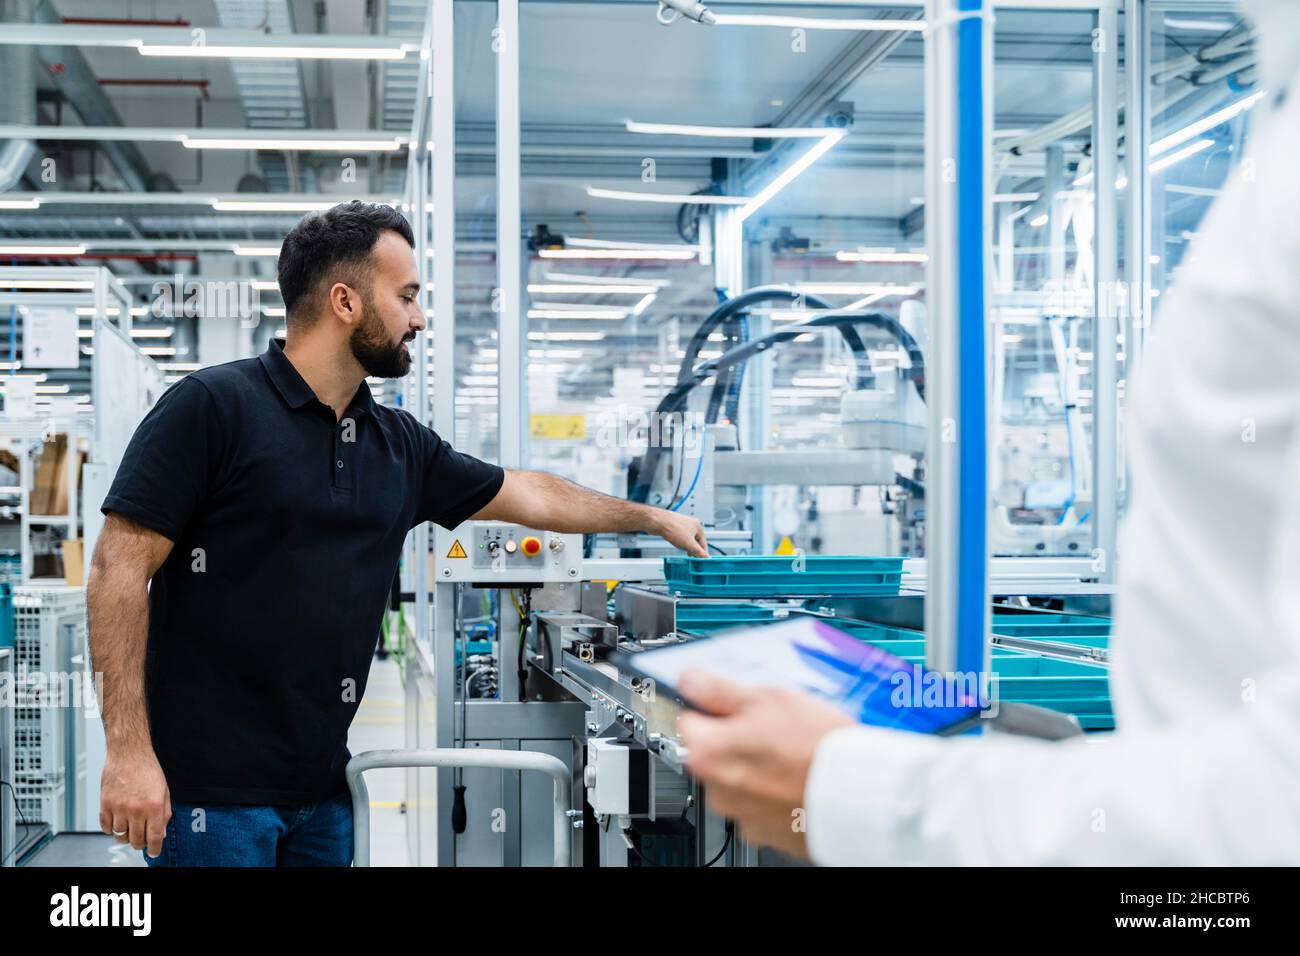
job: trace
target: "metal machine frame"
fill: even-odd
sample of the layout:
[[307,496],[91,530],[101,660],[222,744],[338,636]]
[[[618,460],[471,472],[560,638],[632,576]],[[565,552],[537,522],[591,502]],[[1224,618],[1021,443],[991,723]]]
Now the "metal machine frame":
[[[1092,10],[1096,17],[1095,85],[1097,181],[1096,341],[1113,341],[1119,324],[1117,288],[1116,98],[1119,84],[1117,0],[865,0],[865,5],[926,9],[926,206],[933,213],[927,239],[934,375],[929,379],[930,493],[927,520],[930,558],[906,563],[904,587],[925,587],[928,664],[945,669],[984,669],[988,658],[990,594],[1108,593],[1114,574],[1117,373],[1114,350],[1099,350],[1096,373],[1098,427],[1094,430],[1094,554],[1084,559],[989,559],[987,540],[988,412],[985,356],[992,228],[990,168],[993,9]],[[404,205],[415,227],[417,257],[425,284],[421,303],[432,313],[432,350],[418,350],[415,374],[405,387],[404,403],[421,421],[450,434],[455,424],[455,144],[454,0],[432,0],[424,34]],[[526,461],[524,368],[527,330],[523,314],[520,185],[519,0],[497,0],[497,245],[500,462],[518,468]],[[402,586],[414,594],[416,639],[407,660],[408,744],[434,741],[440,751],[457,742],[455,671],[458,585],[432,573],[429,529],[422,525],[407,539]],[[462,739],[480,748],[526,751],[536,742],[580,764],[569,743],[591,733],[593,710],[636,729],[635,697],[599,691],[610,678],[575,666],[558,679],[573,700],[517,700],[518,681],[503,672],[502,700],[466,700]],[[447,807],[452,799],[451,774],[408,774],[412,859],[449,866],[461,860]],[[721,209],[712,227],[719,238],[714,270],[721,288],[745,288],[744,231]],[[659,580],[658,561],[607,559],[583,561],[580,579]],[[508,760],[492,762],[501,772],[503,810],[520,820],[520,780]],[[518,653],[518,614],[503,600],[498,634],[503,661]],[[1144,184],[1129,195],[1130,216],[1138,217],[1148,177],[1141,151],[1129,151],[1130,181]],[[1147,37],[1144,0],[1129,0],[1126,23],[1130,40]],[[501,851],[500,863],[524,861],[523,836],[516,830]],[[1142,294],[1128,317],[1140,327],[1147,304]],[[737,842],[730,859],[753,861],[753,851]],[[1150,243],[1143,230],[1130,230],[1130,244]],[[437,389],[431,400],[426,387],[431,360]],[[750,403],[762,379],[748,381]],[[426,828],[431,803],[437,822]]]

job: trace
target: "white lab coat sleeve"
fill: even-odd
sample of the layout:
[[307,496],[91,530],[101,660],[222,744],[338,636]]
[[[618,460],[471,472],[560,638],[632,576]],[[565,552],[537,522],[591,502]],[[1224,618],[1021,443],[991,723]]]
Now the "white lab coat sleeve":
[[[1260,593],[1240,597],[1253,603],[1277,642],[1274,664],[1264,673],[1242,675],[1239,701],[1196,719],[1053,743],[991,732],[977,737],[942,738],[869,727],[842,728],[825,737],[816,750],[805,790],[807,840],[811,858],[821,865],[909,864],[1112,865],[1300,864],[1300,585],[1300,493],[1285,496],[1271,541],[1261,542]],[[1294,483],[1300,473],[1300,436],[1291,436],[1282,480]],[[1163,680],[1158,668],[1134,687]]]
[[816,751],[805,794],[807,839],[812,860],[823,865],[1098,864],[1174,865],[1300,863],[1300,682],[1289,672],[1262,675],[1238,711],[1198,725],[1054,743],[1000,735],[944,739],[864,727],[840,729],[827,737]]
[[[820,864],[1206,865],[1300,863],[1300,585],[1300,494],[1284,495],[1271,541],[1261,542],[1259,592],[1239,599],[1253,602],[1278,644],[1266,673],[1241,675],[1240,701],[1192,720],[1052,743],[991,732],[977,737],[941,738],[868,727],[841,728],[826,737],[817,748],[805,790],[807,840],[811,857]],[[1300,435],[1292,435],[1281,480],[1294,484],[1300,474]],[[1158,668],[1141,679],[1154,684],[1164,679]]]

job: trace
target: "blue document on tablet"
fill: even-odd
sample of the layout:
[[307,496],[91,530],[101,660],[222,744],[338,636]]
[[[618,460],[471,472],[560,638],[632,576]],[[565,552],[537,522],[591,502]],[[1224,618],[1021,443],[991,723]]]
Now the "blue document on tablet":
[[923,668],[846,633],[821,619],[803,617],[776,623],[724,631],[704,639],[638,653],[617,655],[617,663],[655,681],[659,692],[682,697],[675,689],[686,670],[697,670],[756,687],[777,687],[805,692],[827,700],[864,724],[932,734],[951,734],[968,728],[981,714],[981,686],[976,674],[969,683]]

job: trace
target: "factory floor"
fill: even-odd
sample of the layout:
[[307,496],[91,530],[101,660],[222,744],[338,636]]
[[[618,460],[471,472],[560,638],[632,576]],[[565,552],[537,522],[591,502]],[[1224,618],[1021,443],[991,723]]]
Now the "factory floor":
[[[349,734],[348,745],[353,754],[376,749],[397,749],[405,746],[403,689],[398,666],[392,657],[373,661],[367,689]],[[371,802],[371,866],[405,867],[409,865],[404,814],[402,808],[405,786],[404,769],[370,771],[366,776]],[[113,837],[99,833],[63,833],[48,843],[22,865],[44,867],[145,867],[140,853],[117,843]]]
[[[382,660],[374,658],[365,694],[349,733],[348,746],[352,754],[379,749],[398,749],[406,747],[404,721],[404,691],[398,665],[393,657]],[[365,776],[371,803],[371,866],[405,867],[409,865],[405,818],[402,808],[405,792],[405,769],[371,770]]]

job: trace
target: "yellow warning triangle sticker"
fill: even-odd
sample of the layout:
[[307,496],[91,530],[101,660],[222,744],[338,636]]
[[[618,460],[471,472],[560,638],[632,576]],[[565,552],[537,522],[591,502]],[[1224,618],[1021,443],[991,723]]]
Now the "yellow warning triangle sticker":
[[447,556],[448,559],[457,558],[467,558],[467,554],[458,539],[454,539],[453,544],[449,550]]
[[792,555],[796,553],[792,540],[789,536],[783,536],[774,553],[778,555]]

